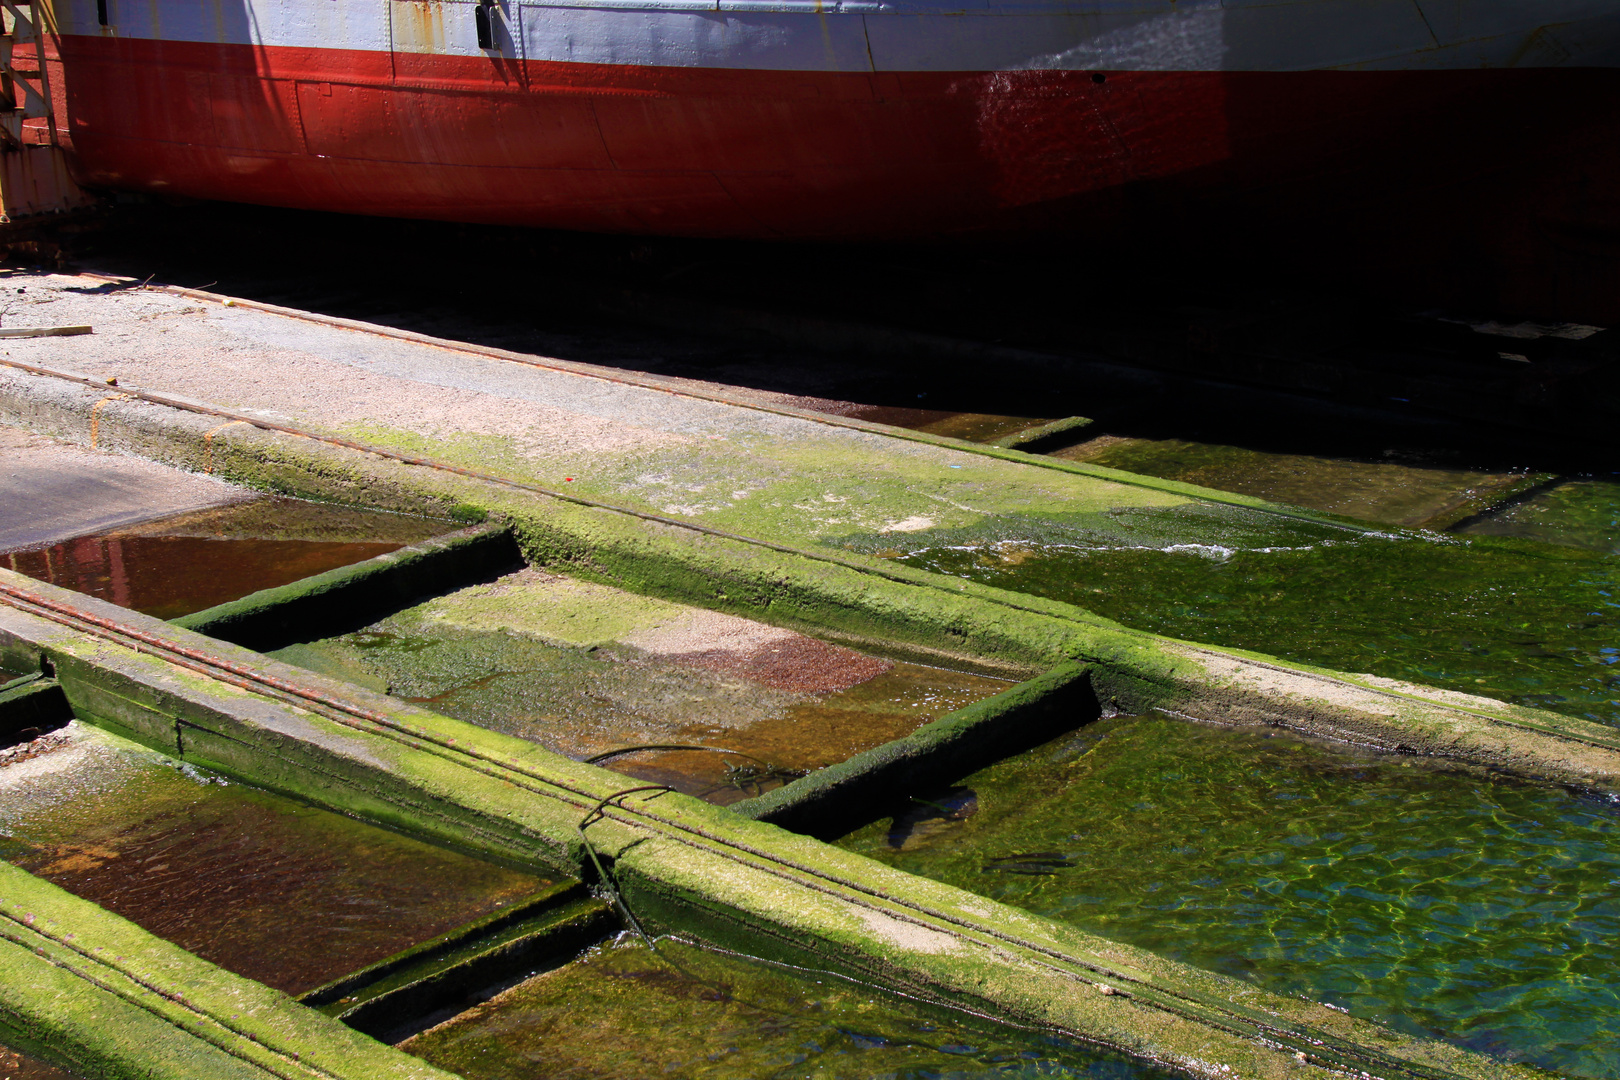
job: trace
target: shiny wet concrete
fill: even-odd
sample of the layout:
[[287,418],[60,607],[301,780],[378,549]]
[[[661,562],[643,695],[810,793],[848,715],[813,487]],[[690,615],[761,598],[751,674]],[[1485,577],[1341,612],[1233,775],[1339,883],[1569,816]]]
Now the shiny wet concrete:
[[453,523],[426,518],[267,496],[229,487],[231,502],[82,535],[46,546],[13,551],[0,556],[1,566],[161,618],[173,618],[394,550],[402,546],[455,528]]
[[99,533],[178,513],[228,505],[250,498],[252,494],[217,480],[126,455],[98,452],[12,427],[0,426],[0,502],[6,509],[0,520],[0,552],[44,548],[78,536]]
[[569,756],[726,805],[772,789],[802,774],[908,734],[930,720],[1006,689],[1011,683],[977,674],[885,659],[750,620],[642,597],[611,588],[529,569],[436,598],[356,632],[279,649],[272,656],[395,695],[456,718],[539,743]]
[[119,915],[221,967],[290,993],[301,993],[519,901],[548,882],[233,782],[77,723],[43,740],[38,754],[0,763],[0,857]]

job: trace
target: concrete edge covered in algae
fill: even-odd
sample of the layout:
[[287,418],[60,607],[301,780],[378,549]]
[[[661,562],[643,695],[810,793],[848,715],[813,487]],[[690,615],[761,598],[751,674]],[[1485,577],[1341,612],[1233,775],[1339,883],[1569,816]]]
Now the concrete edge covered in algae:
[[[264,491],[436,516],[483,514],[509,523],[529,563],[652,597],[720,610],[894,656],[1023,678],[1071,661],[1089,665],[1094,692],[1105,710],[1135,711],[1156,708],[1215,722],[1268,725],[1394,750],[1443,756],[1608,793],[1620,793],[1620,733],[1599,724],[1454,692],[1321,669],[1234,649],[1198,645],[1129,629],[1068,604],[1016,593],[844,552],[792,552],[647,519],[301,437],[236,424],[208,438],[216,418],[135,400],[104,400],[98,419],[99,444],[188,469],[201,469]],[[81,442],[88,441],[94,406],[108,396],[86,387],[38,377],[0,380],[0,420]]]
[[83,1075],[120,1080],[172,1077],[211,1080],[448,1080],[452,1075],[382,1045],[254,981],[231,974],[54,885],[0,861],[0,1042]]
[[1025,751],[1097,718],[1101,711],[1091,691],[1088,667],[1066,662],[1048,672],[922,725],[915,732],[816,771],[763,795],[730,805],[731,812],[806,834],[832,840],[871,819],[870,807],[892,803],[897,795],[959,780],[988,763]]
[[427,596],[474,582],[509,565],[521,565],[521,558],[505,526],[494,524],[469,527],[281,586],[266,589],[172,620],[175,625],[264,651],[301,639],[308,626],[375,618]]
[[[1533,1072],[1434,1041],[1405,1036],[1316,1003],[1286,998],[940,884],[669,791],[626,793],[625,777],[563,758],[530,743],[455,721],[90,598],[0,570],[0,584],[47,604],[65,605],[143,637],[141,649],[18,608],[0,605],[0,647],[9,662],[48,660],[80,717],[204,767],[510,864],[592,875],[588,841],[644,926],[655,932],[672,930],[768,959],[781,960],[1109,1047],[1203,1077],[1282,1078],[1357,1072],[1380,1077],[1528,1078]],[[9,1029],[42,1027],[62,1004],[52,982],[29,976],[9,983]],[[222,681],[163,659],[154,650],[179,650],[273,680],[281,696]],[[301,1057],[334,1056],[360,1036],[311,1028]],[[72,1014],[35,1046],[90,1040],[93,1015]],[[105,914],[89,923],[75,947],[95,950],[94,936],[128,925]],[[231,1015],[200,991],[182,991],[216,1024]],[[162,957],[173,949],[145,938],[112,947]],[[154,1076],[198,1076],[164,1066],[147,1069]],[[75,900],[62,918],[77,928]],[[177,1019],[162,1020],[177,1031],[195,1032]]]

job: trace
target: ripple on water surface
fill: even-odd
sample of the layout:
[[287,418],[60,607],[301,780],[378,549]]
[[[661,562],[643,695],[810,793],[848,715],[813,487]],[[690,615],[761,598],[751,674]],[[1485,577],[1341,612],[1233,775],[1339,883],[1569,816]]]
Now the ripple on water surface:
[[660,1075],[693,1078],[881,1078],[885,1080],[1056,1077],[1096,1080],[1169,1080],[1169,1074],[1123,1059],[1006,1028],[969,1027],[952,1014],[929,1014],[870,990],[827,976],[802,977],[765,964],[717,954],[664,938],[655,954],[638,942],[598,948],[571,965],[530,979],[482,1005],[404,1043],[402,1049],[472,1080],[639,1080]]
[[1552,788],[1507,783],[1470,772],[1442,771],[1405,758],[1360,754],[1285,737],[1225,730],[1150,714],[1100,721],[1084,731],[985,769],[898,819],[884,820],[839,841],[853,851],[1191,963],[1332,1004],[1412,1033],[1435,1035],[1484,1051],[1584,1077],[1620,1076],[1620,833],[1615,808]]

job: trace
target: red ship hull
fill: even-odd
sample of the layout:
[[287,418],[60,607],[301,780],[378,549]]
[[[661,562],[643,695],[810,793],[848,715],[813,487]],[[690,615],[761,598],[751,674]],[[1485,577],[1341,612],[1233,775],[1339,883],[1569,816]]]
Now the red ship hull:
[[1620,252],[1620,73],[1610,68],[1532,68],[1524,70],[827,72],[660,67],[66,35],[59,40],[67,114],[81,182],[91,186],[328,211],[555,228],[713,237],[863,240],[975,235],[999,239],[1064,236],[1082,258],[1157,248],[1206,270],[1230,255],[1333,258],[1336,244],[1354,271],[1537,313],[1620,318],[1615,256]]
[[478,58],[69,37],[62,41],[73,139],[85,180],[101,185],[325,210],[553,227],[725,236],[830,237],[910,236],[1040,223],[1099,193],[1150,188],[1172,201],[1234,199],[1302,213],[1341,212],[1438,185],[1460,191],[1538,159],[1538,172],[1584,156],[1620,132],[1620,74],[1606,69],[1487,71],[833,73],[514,62],[497,70]]

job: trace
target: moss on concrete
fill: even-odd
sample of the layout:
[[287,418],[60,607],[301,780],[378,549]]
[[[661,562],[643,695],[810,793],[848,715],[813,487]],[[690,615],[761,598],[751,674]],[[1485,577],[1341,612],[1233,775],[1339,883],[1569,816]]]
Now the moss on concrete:
[[812,773],[771,792],[732,806],[735,813],[826,839],[835,838],[878,815],[908,793],[948,783],[988,763],[1035,747],[1059,734],[1096,719],[1100,711],[1091,691],[1086,667],[1066,663],[1038,677],[925,724],[911,734]]
[[[1310,1003],[1289,1001],[919,879],[674,793],[623,795],[625,778],[275,662],[94,600],[78,598],[79,607],[161,641],[208,652],[348,707],[318,711],[179,670],[166,661],[0,606],[0,637],[27,640],[52,658],[76,711],[190,760],[360,816],[507,861],[592,873],[586,842],[607,860],[634,913],[652,928],[674,927],[721,945],[830,970],[1021,1023],[1040,1025],[1206,1076],[1319,1077],[1328,1069],[1394,1070],[1409,1076],[1518,1077],[1525,1072],[1441,1045],[1397,1035]],[[32,582],[42,599],[72,600],[68,592]],[[18,585],[16,576],[0,570],[0,582]]]
[[504,527],[483,525],[414,544],[395,551],[281,586],[265,590],[173,620],[176,625],[266,651],[321,633],[333,633],[357,627],[418,598],[492,576],[520,564],[520,558]]
[[[138,402],[120,401],[106,404],[99,417],[102,443],[193,468],[211,459],[216,473],[254,486],[420,513],[470,504],[511,522],[528,559],[634,592],[740,614],[857,644],[881,640],[889,652],[1025,676],[1069,660],[1091,664],[1098,695],[1105,705],[1134,711],[1158,707],[1230,722],[1275,724],[1326,736],[1457,757],[1606,791],[1620,790],[1620,753],[1613,734],[1597,725],[1411,685],[1392,686],[1230,649],[1209,649],[1125,629],[1073,606],[943,577],[852,554],[795,553],[557,500],[485,480],[409,465],[309,440],[238,425],[217,433],[208,458],[203,439],[214,419]],[[22,423],[82,439],[96,394],[53,384],[0,400]]]
[[422,620],[477,631],[503,631],[527,636],[551,645],[568,648],[591,649],[618,643],[635,632],[678,618],[684,609],[680,605],[583,581],[555,577],[526,583],[521,588],[499,582],[462,589],[427,602],[416,610]]
[[5,863],[0,863],[0,1041],[84,1074],[114,1080],[334,1080],[451,1080],[450,1075],[372,1040],[261,985],[225,972],[93,905]]

